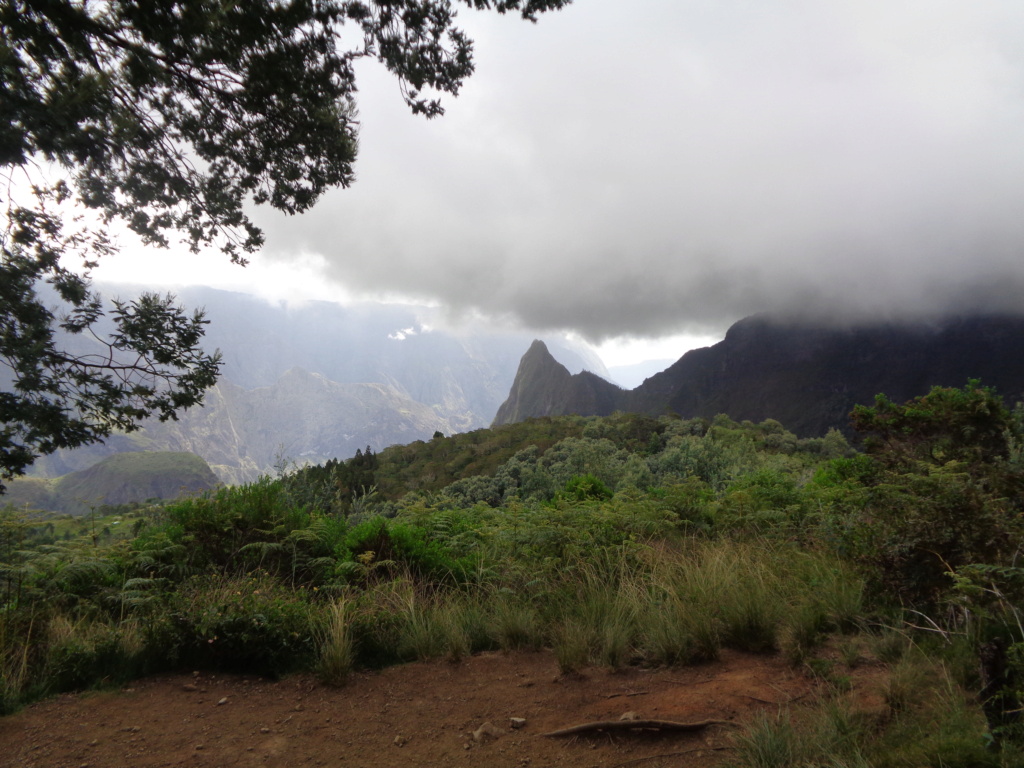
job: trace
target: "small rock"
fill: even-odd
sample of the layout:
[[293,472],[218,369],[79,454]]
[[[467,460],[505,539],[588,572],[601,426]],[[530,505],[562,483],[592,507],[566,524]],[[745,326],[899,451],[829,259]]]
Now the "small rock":
[[471,747],[472,746],[468,743],[470,742],[465,742],[463,746],[464,750],[469,750]]
[[490,739],[495,739],[503,735],[504,732],[488,721],[484,723],[477,729],[473,733],[473,739],[478,742],[482,743]]
[[270,729],[267,727],[260,727],[260,732],[264,734],[270,733]]
[[198,744],[194,746],[195,750],[202,750],[204,749],[204,745],[202,744]]
[[393,744],[398,747],[403,747],[407,742],[408,744],[409,739],[401,735],[397,735],[393,740]]
[[620,716],[619,721],[633,721],[642,719],[639,713],[635,711],[627,711]]
[[224,697],[219,700],[218,699],[217,705],[220,706],[224,705],[228,703],[228,697]]
[[198,691],[198,687],[193,684],[186,684],[182,686],[183,690],[187,692],[193,692]]
[[510,727],[517,730],[525,726],[527,722],[525,718],[517,717],[510,718]]

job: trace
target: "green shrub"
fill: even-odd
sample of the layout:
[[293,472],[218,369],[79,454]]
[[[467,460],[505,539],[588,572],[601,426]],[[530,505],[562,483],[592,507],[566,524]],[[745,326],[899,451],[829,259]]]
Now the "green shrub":
[[291,590],[266,577],[195,577],[184,584],[170,599],[165,613],[148,628],[148,646],[159,650],[172,666],[251,672],[276,676],[295,669],[310,666],[315,658],[315,628],[310,607],[304,590]]
[[613,494],[601,479],[592,474],[577,475],[570,479],[559,494],[559,498],[571,501],[582,502],[592,500],[603,500],[610,499]]
[[138,633],[138,625],[134,623],[113,624],[86,618],[75,621],[58,614],[49,624],[42,679],[43,688],[52,692],[61,692],[120,682],[131,679],[144,671],[144,648]]
[[365,563],[386,562],[393,564],[392,571],[405,570],[412,575],[436,581],[465,581],[476,569],[476,559],[468,556],[454,557],[440,539],[432,537],[429,531],[419,525],[377,517],[358,524],[349,531],[344,544],[356,559],[362,559]]

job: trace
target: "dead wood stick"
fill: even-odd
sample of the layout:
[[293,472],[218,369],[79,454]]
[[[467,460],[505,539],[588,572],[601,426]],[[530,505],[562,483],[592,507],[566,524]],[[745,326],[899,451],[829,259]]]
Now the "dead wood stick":
[[668,731],[693,731],[700,730],[715,724],[725,724],[729,721],[717,720],[710,720],[688,723],[664,720],[645,719],[647,720],[628,720],[598,721],[586,723],[557,730],[541,735],[547,737],[562,737],[599,731],[645,729]]
[[604,697],[608,699],[619,697],[633,697],[643,695],[647,695],[650,691],[635,691],[631,692],[623,692],[608,694]]

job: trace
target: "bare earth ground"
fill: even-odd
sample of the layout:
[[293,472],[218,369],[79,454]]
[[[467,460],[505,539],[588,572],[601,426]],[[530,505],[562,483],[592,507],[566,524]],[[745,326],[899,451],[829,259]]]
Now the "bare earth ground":
[[[440,660],[354,674],[343,688],[326,688],[305,675],[274,682],[252,677],[202,674],[151,677],[118,691],[59,696],[0,720],[0,766],[100,768],[175,766],[346,766],[350,768],[404,768],[412,766],[488,768],[713,766],[730,759],[730,733],[762,709],[775,714],[781,706],[797,707],[814,700],[817,684],[781,658],[724,651],[720,661],[695,667],[614,672],[593,668],[580,677],[560,678],[551,653],[484,653],[454,664]],[[616,720],[630,710],[645,718],[691,722],[712,719],[728,721],[693,733],[620,732],[546,739],[546,732],[591,721]],[[853,685],[863,704],[876,697],[873,670],[860,668]],[[471,734],[488,721],[499,735],[477,741]],[[526,718],[519,730],[511,729],[510,718]]]

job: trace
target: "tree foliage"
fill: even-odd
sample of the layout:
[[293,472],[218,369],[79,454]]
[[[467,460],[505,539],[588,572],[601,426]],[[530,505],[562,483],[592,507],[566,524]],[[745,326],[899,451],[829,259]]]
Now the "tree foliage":
[[964,388],[933,387],[929,393],[898,405],[880,394],[873,407],[859,405],[852,414],[852,425],[864,435],[870,462],[862,464],[861,482],[867,487],[866,502],[853,527],[854,548],[871,567],[881,585],[905,599],[918,602],[935,601],[947,594],[952,584],[950,573],[967,564],[1010,562],[1021,545],[1021,492],[1024,480],[1020,467],[1011,459],[1011,449],[1019,438],[1020,425],[995,391],[971,379]]
[[[110,316],[114,331],[103,337],[93,329],[104,314],[100,299],[90,291],[88,281],[60,264],[61,256],[71,249],[104,250],[104,239],[77,232],[66,236],[60,216],[45,209],[31,213],[23,210],[1,243],[4,258],[0,268],[0,377],[7,380],[0,394],[0,481],[21,473],[38,455],[98,441],[116,429],[131,431],[146,417],[173,418],[178,411],[201,402],[203,392],[215,383],[220,363],[219,354],[206,354],[199,346],[206,322],[199,311],[190,316],[168,296],[145,294],[130,302],[115,301]],[[37,289],[45,277],[56,297],[70,308],[58,316]],[[76,354],[67,346],[69,337],[84,338],[90,351]],[[64,193],[60,189],[51,202],[59,204]]]
[[959,460],[978,468],[993,461],[1007,458],[1014,427],[1011,416],[1002,399],[993,389],[981,386],[979,380],[970,380],[964,388],[933,387],[928,393],[902,404],[895,403],[883,394],[877,396],[873,407],[857,405],[850,416],[854,428],[865,437],[865,449],[891,468],[905,467],[917,461],[939,464]]
[[[114,248],[104,228],[115,221],[150,245],[166,246],[178,238],[193,251],[215,246],[239,264],[262,244],[263,236],[247,215],[246,204],[268,204],[291,215],[309,209],[328,188],[352,184],[357,147],[355,61],[376,58],[395,76],[411,111],[431,117],[444,113],[437,95],[456,94],[473,69],[472,42],[457,26],[451,0],[271,0],[197,0],[77,2],[73,0],[0,0],[0,181],[4,182],[4,223],[0,229],[0,378],[4,387],[0,480],[21,472],[40,453],[99,440],[115,428],[130,429],[151,412],[168,419],[179,409],[201,402],[203,392],[216,378],[219,359],[200,350],[204,319],[174,307],[173,299],[146,295],[134,303],[113,305],[114,333],[104,340],[106,359],[69,353],[66,335],[97,333],[104,310],[88,279],[90,269]],[[571,0],[460,0],[471,9],[518,13],[527,20]],[[67,233],[65,223],[83,209],[94,223]],[[38,288],[48,281],[63,309],[51,310]]]

